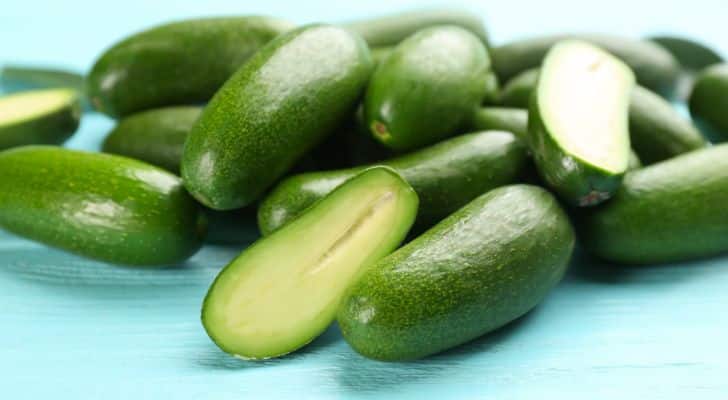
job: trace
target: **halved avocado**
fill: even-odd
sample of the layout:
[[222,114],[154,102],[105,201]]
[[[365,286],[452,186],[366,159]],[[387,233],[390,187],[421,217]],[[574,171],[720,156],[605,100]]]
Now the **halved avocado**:
[[310,208],[298,218],[279,230],[255,243],[222,270],[210,288],[202,307],[202,322],[209,336],[223,350],[243,359],[264,359],[284,355],[305,345],[322,333],[333,320],[344,292],[359,276],[364,268],[396,249],[407,234],[417,214],[418,198],[413,189],[393,170],[386,167],[374,167],[355,176]]
[[583,41],[567,40],[556,44],[545,58],[535,94],[532,96],[529,115],[529,142],[539,171],[547,183],[568,202],[580,206],[591,206],[608,199],[617,189],[628,166],[630,147],[628,124],[628,111],[630,96],[635,83],[634,73],[622,62],[602,49]]

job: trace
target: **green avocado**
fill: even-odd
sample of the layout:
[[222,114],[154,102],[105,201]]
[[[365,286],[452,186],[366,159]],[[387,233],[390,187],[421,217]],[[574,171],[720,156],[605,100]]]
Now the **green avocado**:
[[689,71],[698,71],[712,65],[724,62],[723,57],[711,48],[704,44],[688,38],[673,36],[656,36],[648,38],[648,40],[656,43],[666,49],[674,56],[681,66]]
[[[530,167],[525,145],[511,133],[491,131],[462,135],[412,153],[378,163],[394,168],[408,181],[419,195],[420,203],[417,224],[419,229],[428,227],[455,211],[479,195],[493,188],[518,181]],[[261,203],[258,210],[258,225],[262,235],[267,235],[288,223],[344,182],[368,167],[357,167],[349,169],[306,173],[292,176],[279,183]]]
[[517,137],[522,140],[527,140],[528,132],[528,110],[519,108],[488,106],[479,108],[471,115],[471,119],[468,126],[472,130],[495,130],[511,132]]
[[202,111],[202,107],[196,106],[177,106],[144,111],[130,115],[121,119],[105,139],[102,146],[102,151],[138,159],[163,168],[178,174],[185,140]]
[[680,76],[680,66],[676,59],[666,50],[658,44],[644,40],[639,40],[604,34],[567,34],[536,37],[516,41],[492,48],[493,67],[500,81],[507,82],[519,74],[531,68],[539,67],[547,53],[556,43],[568,39],[575,39],[589,42],[606,50],[624,62],[634,71],[637,81],[642,85],[662,95],[671,95]]
[[537,305],[563,277],[572,253],[575,237],[568,218],[554,197],[543,188],[527,185],[514,185],[495,189],[477,198],[405,246],[367,268],[359,280],[346,293],[337,317],[344,338],[356,351],[367,357],[389,361],[410,360],[424,357],[464,343],[494,330],[520,317]]
[[18,64],[5,64],[0,71],[0,87],[4,92],[9,93],[19,92],[36,89],[47,89],[66,88],[75,90],[78,94],[82,106],[84,110],[90,110],[90,105],[87,100],[85,94],[85,77],[79,73],[66,69],[51,67],[42,67]]
[[187,138],[183,152],[181,171],[186,188],[203,204],[213,209],[224,210],[240,208],[253,202],[294,165],[297,161],[341,125],[353,114],[371,73],[373,65],[366,43],[360,38],[341,28],[324,25],[310,25],[284,34],[275,39],[257,53],[237,72],[229,79],[208,104]]
[[0,152],[0,227],[16,234],[87,257],[118,264],[146,266],[175,264],[184,261],[200,248],[206,229],[206,221],[194,199],[187,194],[179,178],[157,167],[131,159],[106,154],[75,151],[53,146],[25,146]]
[[0,150],[18,146],[37,144],[60,144],[67,140],[77,129],[80,121],[81,107],[78,93],[71,89],[63,88],[61,89],[47,89],[26,91],[6,96],[0,97]]
[[689,98],[689,106],[691,114],[695,121],[704,127],[704,132],[710,137],[711,141],[718,142],[722,142],[728,140],[728,64],[719,64],[707,68],[699,73],[696,78],[694,86]]
[[133,35],[116,44],[102,54],[93,67],[87,78],[87,91],[91,102],[97,110],[113,117],[120,117],[143,110],[173,105],[196,104],[208,101],[227,79],[259,49],[279,34],[292,28],[288,22],[273,18],[257,16],[191,19],[162,25]]
[[705,257],[728,251],[728,182],[728,144],[722,144],[682,155],[627,174],[621,187],[610,201],[592,209],[584,210],[578,219],[580,238],[590,252],[601,258],[615,263],[632,264],[649,264],[681,261]]
[[243,359],[264,359],[284,355],[304,346],[324,331],[334,319],[343,294],[368,266],[396,249],[405,237],[417,214],[417,196],[410,186],[388,167],[376,167],[362,172],[336,189],[290,224],[249,247],[221,271],[210,288],[202,306],[202,322],[210,338],[224,351]]
[[442,26],[422,30],[403,41],[377,67],[369,83],[364,101],[364,120],[373,137],[387,147],[397,151],[409,150],[431,144],[458,133],[463,128],[474,109],[482,103],[489,89],[490,59],[486,48],[480,40],[470,32],[456,26]]
[[469,31],[480,39],[488,47],[488,36],[481,17],[476,14],[461,10],[453,9],[432,9],[428,10],[411,11],[344,23],[342,26],[362,36],[371,47],[379,47],[396,45],[417,32],[430,27],[441,25],[455,25]]
[[628,126],[628,111],[630,95],[634,86],[634,76],[631,70],[618,59],[603,50],[586,42],[574,40],[566,40],[554,46],[544,60],[537,87],[532,97],[529,113],[529,143],[538,171],[548,185],[552,188],[568,203],[580,206],[592,206],[606,200],[616,191],[629,164],[630,144]]

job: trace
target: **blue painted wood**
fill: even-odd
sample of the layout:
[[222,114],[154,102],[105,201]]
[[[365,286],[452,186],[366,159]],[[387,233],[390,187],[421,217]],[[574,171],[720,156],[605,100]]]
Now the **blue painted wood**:
[[[531,398],[594,399],[634,398],[645,399],[724,398],[728,392],[728,316],[728,257],[664,266],[625,268],[597,263],[578,252],[566,279],[541,306],[520,320],[495,333],[441,355],[413,363],[384,363],[366,360],[348,348],[335,326],[301,352],[281,359],[256,363],[236,360],[219,351],[206,336],[199,322],[199,306],[205,291],[219,269],[238,253],[240,247],[208,245],[187,263],[159,270],[121,268],[83,259],[0,232],[0,399],[158,399],[323,398],[328,399],[403,398],[407,399],[480,398],[517,399]],[[0,13],[0,58],[5,61],[45,61],[86,68],[99,50],[129,31],[175,17],[266,11],[301,21],[350,18],[423,2],[377,1],[332,7],[325,1],[296,2],[268,1],[252,5],[220,1],[198,2],[147,2],[133,0],[113,3],[73,1],[58,3],[17,2]],[[635,34],[668,29],[710,39],[720,48],[727,49],[721,2],[698,1],[665,7],[618,1],[599,4],[571,1],[555,1],[529,5],[534,11],[526,16],[523,3],[470,2],[471,8],[485,12],[496,38],[504,39],[541,31],[588,28]],[[67,145],[74,148],[95,149],[113,123],[102,115],[85,115],[81,130]],[[636,12],[622,15],[626,3]],[[556,16],[555,9],[570,11]]]

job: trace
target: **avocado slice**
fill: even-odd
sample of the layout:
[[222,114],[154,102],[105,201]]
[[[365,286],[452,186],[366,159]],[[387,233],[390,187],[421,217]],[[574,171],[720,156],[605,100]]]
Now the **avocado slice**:
[[520,317],[537,305],[562,278],[572,253],[575,237],[568,218],[553,195],[538,186],[512,185],[495,189],[479,197],[397,251],[368,267],[358,281],[347,291],[337,317],[344,338],[358,352],[370,358],[391,361],[418,359],[451,348],[492,331]]
[[322,333],[333,320],[344,291],[358,278],[366,267],[394,250],[405,237],[416,216],[418,200],[415,191],[390,168],[377,167],[366,170],[346,182],[285,227],[253,244],[221,271],[210,288],[202,306],[202,322],[209,336],[223,350],[243,359],[264,359],[284,355],[304,346]]
[[78,128],[81,114],[79,97],[77,91],[65,88],[60,89],[47,89],[27,91],[5,96],[0,98],[0,149],[6,149],[11,147],[35,144],[61,144],[71,136]]
[[585,42],[573,40],[567,40],[555,45],[545,58],[535,93],[532,97],[529,114],[529,131],[530,145],[538,170],[545,181],[569,203],[581,206],[591,206],[608,199],[617,188],[628,166],[630,147],[628,127],[628,109],[630,95],[634,85],[634,74],[626,65],[604,50]]

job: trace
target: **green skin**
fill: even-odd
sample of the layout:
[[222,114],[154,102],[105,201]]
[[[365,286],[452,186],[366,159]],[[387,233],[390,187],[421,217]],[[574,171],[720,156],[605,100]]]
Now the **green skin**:
[[[284,355],[306,345],[325,330],[335,318],[337,308],[345,291],[361,274],[362,269],[391,253],[402,243],[417,214],[418,199],[411,187],[394,171],[385,167],[374,167],[362,172],[339,187],[308,210],[297,220],[268,237],[259,240],[249,247],[220,272],[211,286],[202,305],[202,322],[210,338],[225,352],[249,359],[265,359]],[[348,250],[366,254],[365,258],[348,280],[339,282],[320,282],[320,290],[325,290],[329,300],[322,308],[316,310],[317,318],[296,325],[294,335],[283,345],[265,352],[252,348],[249,337],[244,341],[238,338],[228,339],[232,336],[225,323],[215,323],[226,320],[224,308],[228,302],[232,301],[236,293],[226,288],[227,282],[244,280],[255,267],[254,263],[261,259],[260,255],[265,255],[264,259],[272,259],[271,255],[285,258],[291,243],[299,241],[308,234],[321,229],[322,219],[326,220],[328,213],[344,204],[356,209],[357,202],[361,202],[361,189],[371,189],[378,187],[388,187],[399,205],[396,214],[376,229],[377,236],[361,247],[346,247],[347,235],[353,235],[359,222],[365,221],[364,216],[355,214],[345,217],[351,220],[340,221],[350,227],[324,254],[318,253],[305,254],[300,262],[309,258],[320,259],[328,254]],[[285,296],[270,301],[294,303],[301,301],[293,296]],[[262,333],[256,341],[266,342],[269,338]],[[278,282],[273,280],[267,285],[274,290]],[[294,270],[292,279],[303,279],[294,274],[302,272]]]
[[672,36],[655,36],[647,39],[656,43],[664,48],[672,54],[680,64],[684,68],[690,71],[698,71],[714,64],[718,64],[724,61],[723,57],[709,47],[703,44],[690,39]]
[[689,106],[691,114],[694,120],[706,128],[705,131],[711,137],[711,141],[718,142],[724,142],[728,137],[728,64],[719,64],[708,68],[700,72],[696,78],[695,84],[689,99]]
[[473,130],[498,130],[510,132],[520,139],[526,141],[528,137],[528,111],[520,108],[494,107],[481,107],[472,114],[469,128]]
[[371,78],[364,101],[364,119],[374,138],[387,147],[396,150],[409,150],[431,144],[453,135],[463,128],[473,110],[482,103],[489,89],[490,58],[486,49],[478,38],[462,28],[447,26],[424,29],[399,44],[391,54],[379,64]]
[[206,229],[206,222],[195,201],[187,194],[179,178],[161,169],[132,159],[104,154],[75,151],[53,146],[25,146],[0,153],[0,225],[8,231],[83,256],[118,264],[148,266],[176,264],[185,260],[200,248]]
[[[530,165],[524,144],[510,133],[490,131],[463,135],[415,152],[379,163],[394,168],[418,193],[420,204],[417,220],[417,229],[427,228],[458,209],[479,195],[493,188],[518,181],[523,176]],[[278,184],[261,203],[258,212],[258,225],[263,235],[267,235],[295,219],[309,207],[356,174],[370,166],[347,169],[308,173],[290,177]]]
[[[641,161],[649,165],[687,152],[705,147],[708,143],[698,129],[688,120],[682,117],[669,102],[644,87],[636,86],[632,93],[629,111],[629,128],[631,145]],[[509,81],[504,88],[501,98],[501,103],[509,107],[527,107],[532,93],[537,84],[540,70],[537,68],[526,71]]]
[[254,201],[304,155],[342,124],[352,114],[369,78],[373,65],[366,43],[360,38],[341,28],[323,25],[313,25],[300,28],[280,36],[267,45],[228,80],[205,108],[185,143],[181,168],[185,186],[200,202],[211,208],[221,210],[240,208]]
[[394,46],[417,32],[430,27],[441,25],[453,25],[458,26],[469,31],[479,38],[488,47],[488,36],[484,28],[483,21],[479,15],[455,9],[434,9],[407,12],[345,23],[342,26],[359,34],[365,39],[370,47]]
[[81,105],[78,97],[73,97],[68,103],[59,108],[47,112],[34,118],[16,122],[11,124],[0,124],[0,150],[20,146],[38,144],[61,144],[71,137],[78,128],[80,122],[81,110]]
[[202,111],[202,107],[194,106],[178,106],[157,109],[140,112],[121,119],[103,142],[102,151],[138,159],[163,168],[178,174],[185,140]]
[[645,264],[674,262],[706,257],[728,251],[728,184],[728,143],[685,154],[627,174],[621,187],[611,201],[593,209],[585,210],[578,218],[581,239],[590,252],[601,258],[615,263],[632,264]]
[[519,74],[529,69],[540,66],[549,49],[558,42],[567,38],[585,40],[605,49],[624,62],[633,70],[638,82],[642,85],[656,92],[667,96],[671,95],[680,74],[680,66],[675,58],[666,50],[657,44],[647,41],[630,39],[617,36],[598,34],[573,34],[545,36],[515,41],[492,49],[493,67],[500,81],[507,82]]
[[575,237],[568,218],[552,195],[539,187],[527,185],[514,185],[496,189],[479,197],[413,241],[369,267],[361,278],[347,293],[338,314],[337,320],[346,341],[358,352],[367,357],[387,361],[418,359],[464,343],[494,330],[520,317],[537,305],[562,278],[572,253]]
[[88,95],[94,107],[99,111],[113,117],[121,117],[143,110],[173,105],[202,103],[208,101],[230,76],[259,49],[279,34],[292,28],[291,24],[278,19],[255,16],[194,19],[162,25],[133,35],[118,43],[103,53],[93,67],[87,78]]

